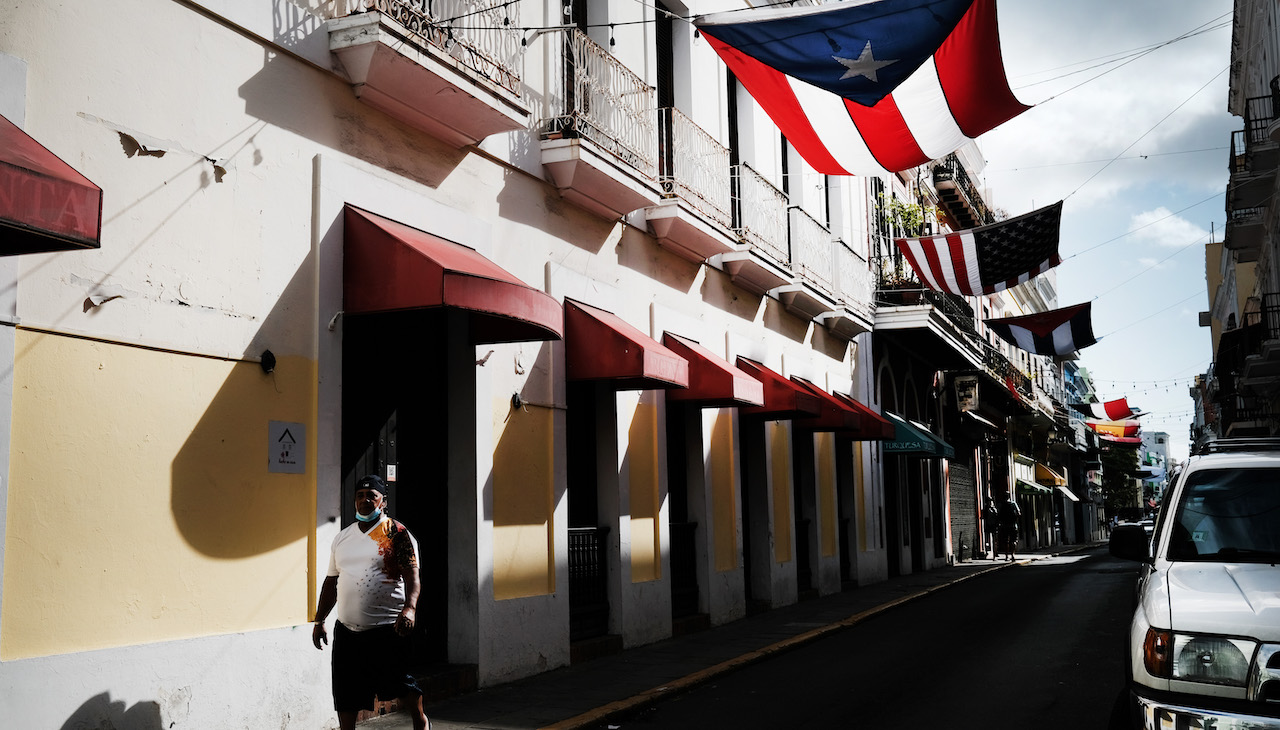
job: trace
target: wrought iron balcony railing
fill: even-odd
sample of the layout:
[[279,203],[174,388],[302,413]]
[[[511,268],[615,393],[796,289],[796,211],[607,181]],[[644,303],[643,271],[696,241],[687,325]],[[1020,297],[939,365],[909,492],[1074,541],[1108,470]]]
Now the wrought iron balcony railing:
[[517,95],[522,94],[523,50],[519,9],[521,4],[495,0],[365,0],[365,8],[379,11],[404,26],[414,37],[411,41],[421,41],[441,50],[484,77]]
[[788,250],[787,211],[789,200],[785,194],[748,165],[744,163],[737,166],[736,182],[737,194],[736,199],[735,231],[743,241],[783,266],[789,266],[791,262]]
[[965,222],[966,227],[985,225],[994,221],[994,216],[986,204],[977,186],[969,176],[957,155],[952,153],[932,167],[932,176],[935,187],[942,183],[954,183],[965,206],[969,209],[962,217],[971,218]]
[[873,308],[874,294],[871,269],[867,260],[842,241],[836,241],[834,245],[837,282],[837,298],[849,309],[869,314]]
[[667,196],[676,196],[718,224],[728,227],[732,225],[732,201],[730,152],[684,114],[673,108],[659,109],[660,153],[659,180]]
[[553,61],[540,131],[543,138],[576,137],[588,139],[601,149],[650,178],[657,178],[657,120],[655,91],[610,53],[578,29],[558,32],[562,38],[560,59]]
[[792,206],[789,210],[789,227],[791,262],[795,272],[820,290],[829,294],[834,294],[834,241],[828,228],[798,206]]

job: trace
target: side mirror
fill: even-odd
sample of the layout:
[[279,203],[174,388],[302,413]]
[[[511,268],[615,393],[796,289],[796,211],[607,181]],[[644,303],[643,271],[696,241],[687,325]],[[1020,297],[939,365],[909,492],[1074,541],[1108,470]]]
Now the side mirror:
[[1151,558],[1149,537],[1141,524],[1123,524],[1117,526],[1112,530],[1109,541],[1109,551],[1112,556],[1122,559],[1145,562]]

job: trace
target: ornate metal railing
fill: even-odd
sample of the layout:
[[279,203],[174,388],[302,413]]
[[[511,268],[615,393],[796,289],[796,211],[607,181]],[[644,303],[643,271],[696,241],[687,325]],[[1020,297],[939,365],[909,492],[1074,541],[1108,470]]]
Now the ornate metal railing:
[[984,348],[984,365],[994,378],[1012,388],[1021,396],[1030,400],[1035,400],[1034,387],[1029,377],[1012,364],[1003,354],[991,348]]
[[660,147],[661,151],[659,179],[666,194],[676,196],[717,223],[727,227],[732,224],[731,164],[729,151],[684,114],[672,107],[659,110]]
[[365,0],[366,8],[379,11],[403,25],[417,39],[434,46],[491,81],[516,94],[522,94],[522,77],[523,53],[519,11],[520,3],[496,0]]
[[788,199],[785,193],[775,187],[747,164],[743,163],[737,166],[736,232],[744,241],[784,266],[791,264],[787,246],[787,215]]
[[971,208],[977,225],[985,225],[994,221],[994,216],[986,204],[977,186],[970,177],[956,154],[952,153],[932,167],[932,175],[935,186],[942,182],[953,182],[964,197]]
[[842,241],[836,241],[834,247],[836,262],[837,289],[836,296],[849,308],[867,312],[871,312],[874,295],[871,270],[868,261]]
[[817,288],[831,294],[835,294],[834,279],[834,243],[830,230],[797,205],[788,210],[791,260],[795,272],[807,280]]
[[553,61],[540,133],[544,139],[558,137],[581,137],[590,140],[602,149],[648,177],[656,178],[657,164],[656,94],[653,88],[579,29],[556,33],[562,38],[560,62]]

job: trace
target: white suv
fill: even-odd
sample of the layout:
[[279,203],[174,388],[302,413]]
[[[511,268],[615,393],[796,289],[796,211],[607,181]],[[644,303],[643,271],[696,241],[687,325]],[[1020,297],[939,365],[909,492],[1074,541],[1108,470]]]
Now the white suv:
[[1193,456],[1167,492],[1150,539],[1139,525],[1120,525],[1112,533],[1110,547],[1113,556],[1144,562],[1129,640],[1131,690],[1142,727],[1151,729],[1212,728],[1219,730],[1251,730],[1280,727],[1280,439],[1226,439],[1212,443],[1199,455]]

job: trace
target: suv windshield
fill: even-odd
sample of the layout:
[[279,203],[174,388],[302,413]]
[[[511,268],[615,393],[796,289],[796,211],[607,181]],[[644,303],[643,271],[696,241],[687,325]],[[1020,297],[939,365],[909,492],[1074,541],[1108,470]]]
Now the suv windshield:
[[1172,521],[1168,558],[1175,561],[1238,562],[1274,563],[1280,560],[1280,468],[1234,468],[1230,469],[1204,469],[1188,475],[1180,503]]

